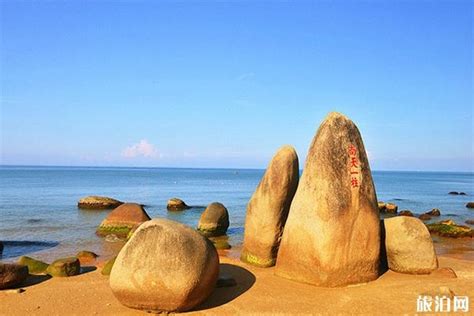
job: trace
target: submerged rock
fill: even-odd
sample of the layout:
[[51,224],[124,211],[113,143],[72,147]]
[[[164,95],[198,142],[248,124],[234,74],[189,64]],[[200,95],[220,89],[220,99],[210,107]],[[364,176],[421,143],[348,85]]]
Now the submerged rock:
[[436,208],[432,209],[431,211],[424,213],[431,216],[440,216],[441,214],[440,210]]
[[407,216],[412,217],[415,215],[409,210],[402,210],[399,214],[398,212],[398,216]]
[[219,260],[216,250],[210,241],[188,226],[172,221],[164,219],[154,219],[141,225],[117,256],[110,275],[110,285],[113,293],[120,302],[128,307],[155,312],[187,311],[204,301],[211,293],[215,287],[219,271]]
[[28,274],[28,267],[24,265],[17,264],[11,263],[0,263],[0,289],[6,289],[14,287],[20,284],[27,278]]
[[45,273],[47,268],[48,268],[49,264],[39,260],[37,260],[27,256],[23,256],[19,258],[18,263],[18,264],[27,266],[30,274],[41,274]]
[[428,224],[427,225],[429,232],[443,237],[457,238],[468,237],[474,237],[473,229],[467,226],[457,225],[454,221],[450,220],[446,220],[440,222]]
[[118,200],[112,198],[100,196],[88,196],[79,200],[78,205],[79,208],[86,209],[112,209],[117,207],[125,203]]
[[385,246],[388,264],[388,268],[396,272],[414,274],[427,274],[438,268],[438,263],[433,244],[430,234],[425,225],[418,219],[413,217],[399,216],[383,220],[385,231]]
[[168,200],[167,205],[167,209],[170,211],[181,211],[190,208],[184,201],[178,198],[172,198]]
[[279,276],[298,281],[315,285],[333,287],[366,282],[376,279],[379,274],[380,228],[376,194],[365,149],[359,132],[355,124],[346,117],[338,113],[331,113],[322,123],[310,147],[304,169],[295,195],[292,202],[280,246],[276,263],[275,273]]
[[262,267],[269,267],[275,264],[282,233],[288,214],[292,199],[297,189],[299,176],[298,158],[296,152],[292,146],[283,146],[277,152],[272,159],[265,173],[256,190],[248,203],[245,224],[243,248],[241,255],[241,260],[254,265]]
[[64,258],[56,260],[47,267],[46,273],[54,277],[67,277],[76,275],[80,274],[80,263],[78,258],[74,257],[70,257],[68,258]]
[[113,234],[121,238],[126,238],[128,234],[133,228],[135,225],[140,224],[146,221],[150,220],[150,218],[144,209],[143,206],[135,203],[125,203],[115,209],[105,218],[97,229],[96,234],[100,236],[106,236],[110,234]]
[[207,206],[207,207],[201,215],[197,229],[201,234],[208,237],[225,235],[227,230],[229,226],[229,217],[228,212],[225,206],[218,202],[213,202]]
[[102,269],[101,274],[104,275],[110,275],[112,268],[116,259],[116,257],[113,257],[113,258],[107,261]]
[[452,191],[447,194],[454,195],[459,195],[459,193],[455,191]]
[[390,203],[386,203],[385,208],[386,213],[392,214],[396,214],[398,210],[398,206],[396,204]]

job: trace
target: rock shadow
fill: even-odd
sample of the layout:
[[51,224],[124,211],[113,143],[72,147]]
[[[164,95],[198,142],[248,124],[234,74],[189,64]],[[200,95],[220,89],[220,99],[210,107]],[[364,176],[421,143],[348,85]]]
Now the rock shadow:
[[34,285],[39,284],[48,280],[52,278],[51,276],[47,275],[35,275],[29,274],[27,278],[22,282],[19,284],[7,289],[17,289],[26,288]]
[[0,253],[0,259],[5,259],[17,257],[50,248],[56,247],[60,243],[53,241],[15,241],[7,240],[2,242],[4,246],[3,252]]
[[380,220],[380,249],[379,270],[379,276],[383,275],[384,273],[388,271],[388,262],[386,248],[385,242],[386,236],[386,232],[384,223],[384,219]]
[[220,274],[224,274],[232,276],[236,281],[237,285],[229,287],[223,287],[215,288],[211,294],[205,301],[191,311],[198,311],[208,309],[215,307],[220,306],[229,302],[233,300],[239,296],[244,293],[252,287],[256,280],[254,274],[242,267],[236,265],[230,264],[220,264]]
[[81,266],[81,268],[80,275],[84,274],[97,270],[97,267],[95,266]]

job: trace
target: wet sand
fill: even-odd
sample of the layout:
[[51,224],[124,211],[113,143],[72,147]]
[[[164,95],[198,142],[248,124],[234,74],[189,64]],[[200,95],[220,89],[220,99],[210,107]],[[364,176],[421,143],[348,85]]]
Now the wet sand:
[[[451,267],[457,274],[458,278],[430,275],[406,275],[388,271],[375,281],[360,285],[341,288],[321,288],[295,282],[275,276],[273,268],[262,269],[246,265],[235,258],[236,252],[221,257],[221,271],[234,277],[238,286],[223,288],[216,288],[211,296],[197,308],[185,314],[219,315],[252,314],[367,314],[371,315],[390,314],[415,314],[418,295],[424,293],[436,293],[441,285],[448,287],[457,295],[474,297],[474,266],[473,261],[446,255],[439,256],[440,267]],[[36,284],[23,286],[24,293],[13,293],[6,291],[0,291],[0,315],[143,315],[147,313],[123,307],[115,298],[108,285],[108,278],[100,274],[100,268],[74,277],[45,279],[40,277],[35,280]]]

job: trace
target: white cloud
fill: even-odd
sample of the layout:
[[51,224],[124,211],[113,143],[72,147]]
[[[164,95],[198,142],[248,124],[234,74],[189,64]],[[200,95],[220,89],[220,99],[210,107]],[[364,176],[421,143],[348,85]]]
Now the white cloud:
[[121,156],[127,158],[143,157],[150,158],[158,158],[161,156],[158,151],[156,147],[145,139],[141,139],[140,142],[127,147],[122,151]]

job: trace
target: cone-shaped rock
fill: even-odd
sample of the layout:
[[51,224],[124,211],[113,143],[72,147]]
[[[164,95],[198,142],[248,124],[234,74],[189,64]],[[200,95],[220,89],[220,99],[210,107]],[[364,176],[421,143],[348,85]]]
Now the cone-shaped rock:
[[279,276],[315,285],[332,287],[371,281],[378,277],[380,242],[379,216],[376,195],[366,153],[359,131],[353,122],[341,114],[331,113],[322,123],[310,147],[303,173],[294,198],[292,202],[279,249],[275,272]]
[[262,267],[274,266],[277,255],[278,249],[290,206],[298,184],[299,173],[298,158],[296,152],[292,146],[283,146],[277,152],[272,159],[262,179],[248,204],[245,225],[245,231],[243,248],[241,256],[241,260],[254,265]]

